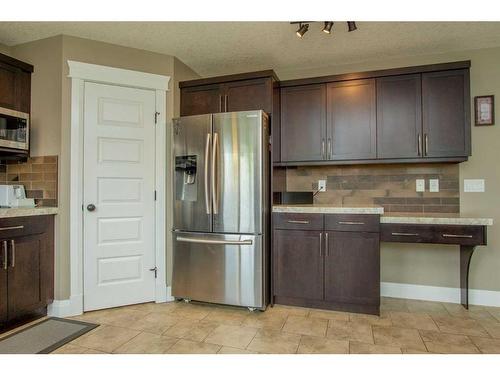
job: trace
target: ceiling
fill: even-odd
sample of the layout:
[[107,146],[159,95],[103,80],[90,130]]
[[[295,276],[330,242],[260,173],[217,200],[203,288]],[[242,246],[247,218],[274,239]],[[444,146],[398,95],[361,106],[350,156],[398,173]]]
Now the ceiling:
[[500,46],[500,22],[357,22],[358,30],[348,33],[345,22],[336,22],[331,35],[321,32],[322,24],[318,23],[312,24],[302,40],[295,35],[296,26],[285,22],[58,22],[0,22],[0,43],[10,46],[61,34],[65,34],[172,55],[177,57],[202,76],[209,76],[273,68],[278,74],[295,66],[305,67],[309,69],[322,68],[328,66],[349,64],[384,58],[410,56]]

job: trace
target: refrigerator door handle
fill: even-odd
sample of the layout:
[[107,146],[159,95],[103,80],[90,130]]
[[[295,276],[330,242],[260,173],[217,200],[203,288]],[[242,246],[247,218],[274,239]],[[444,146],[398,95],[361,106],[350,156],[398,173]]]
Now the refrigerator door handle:
[[218,203],[217,180],[216,171],[217,161],[217,151],[218,137],[218,133],[214,133],[213,137],[212,160],[212,169],[211,173],[212,173],[211,179],[212,183],[212,194],[213,208],[213,212],[216,216],[218,213]]
[[234,245],[252,245],[254,241],[250,240],[243,240],[239,241],[235,240],[217,240],[209,239],[193,238],[181,237],[177,237],[176,241],[181,242],[197,243],[206,244],[213,244]]
[[205,150],[205,156],[204,181],[205,197],[206,213],[209,214],[211,213],[211,203],[209,194],[208,183],[208,178],[209,158],[210,154],[209,154],[211,138],[211,134],[207,133],[206,143]]

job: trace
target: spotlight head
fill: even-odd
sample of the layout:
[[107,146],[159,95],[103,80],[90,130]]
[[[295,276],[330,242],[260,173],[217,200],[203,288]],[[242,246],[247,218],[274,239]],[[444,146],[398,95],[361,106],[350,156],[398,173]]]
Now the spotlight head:
[[325,21],[324,23],[324,27],[322,31],[325,33],[330,34],[333,26],[334,22],[330,21]]
[[352,21],[347,21],[348,27],[348,31],[351,32],[356,30],[357,29],[356,22]]
[[296,35],[301,39],[308,30],[309,26],[310,25],[306,23],[304,24],[300,24],[299,28],[296,32]]

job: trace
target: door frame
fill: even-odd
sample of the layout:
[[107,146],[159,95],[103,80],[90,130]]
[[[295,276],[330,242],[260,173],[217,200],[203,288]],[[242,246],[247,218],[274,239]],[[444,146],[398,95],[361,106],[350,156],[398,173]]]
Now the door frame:
[[69,72],[68,76],[71,80],[71,100],[70,187],[70,300],[63,309],[65,314],[83,314],[83,299],[84,295],[83,280],[83,167],[84,87],[85,82],[89,82],[151,90],[155,91],[156,101],[157,122],[155,128],[155,187],[156,191],[155,214],[155,258],[158,269],[157,277],[155,281],[155,303],[165,302],[171,298],[167,290],[166,271],[166,203],[166,179],[167,175],[166,164],[167,133],[166,126],[166,94],[171,76],[167,76],[91,64],[68,60]]

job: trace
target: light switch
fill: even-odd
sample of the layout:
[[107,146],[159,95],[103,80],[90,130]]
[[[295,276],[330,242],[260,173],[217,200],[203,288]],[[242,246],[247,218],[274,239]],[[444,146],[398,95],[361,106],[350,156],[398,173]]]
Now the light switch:
[[325,192],[326,190],[326,180],[318,180],[318,190],[321,192]]
[[464,192],[485,192],[485,183],[484,179],[464,179]]
[[432,192],[439,192],[439,179],[429,179],[429,191]]
[[417,179],[416,182],[416,192],[425,192],[425,180],[423,179]]

